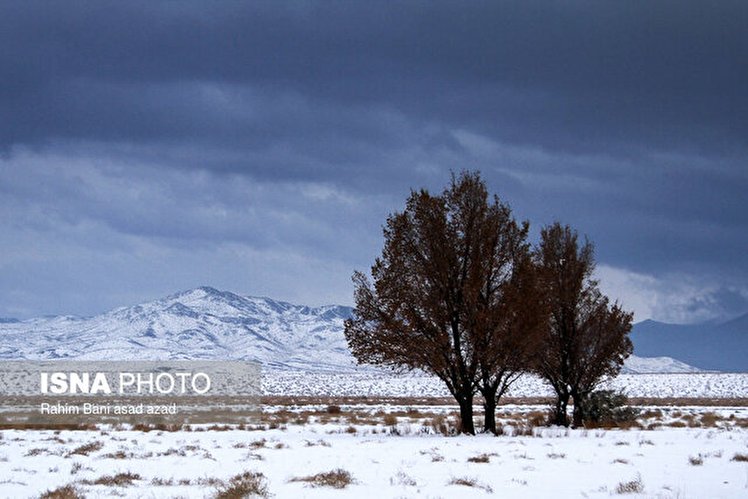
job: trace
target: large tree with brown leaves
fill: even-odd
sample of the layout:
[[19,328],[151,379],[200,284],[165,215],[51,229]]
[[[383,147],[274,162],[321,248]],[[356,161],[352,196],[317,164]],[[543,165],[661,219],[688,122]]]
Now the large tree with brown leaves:
[[580,245],[576,231],[557,222],[541,231],[541,240],[536,252],[536,261],[549,315],[545,329],[543,349],[538,350],[536,369],[538,373],[550,383],[556,393],[555,424],[568,425],[567,408],[570,398],[574,400],[573,426],[582,426],[585,416],[585,402],[590,394],[604,378],[619,374],[624,359],[632,353],[632,344],[628,336],[632,326],[632,314],[624,311],[617,303],[613,304],[599,291],[597,282],[592,278],[595,266],[592,244],[587,241]]
[[[424,190],[411,193],[404,211],[390,216],[384,229],[384,250],[371,269],[373,285],[361,271],[354,274],[356,308],[353,317],[345,323],[345,335],[352,352],[359,362],[410,369],[421,369],[437,376],[444,382],[460,406],[461,432],[474,434],[472,401],[478,387],[491,396],[489,407],[492,417],[497,394],[519,367],[512,355],[502,350],[517,344],[524,345],[521,341],[500,341],[506,334],[518,330],[517,317],[506,318],[507,310],[521,301],[519,297],[530,283],[513,277],[527,260],[527,224],[518,225],[512,217],[510,209],[495,197],[490,200],[485,184],[478,173],[462,173],[437,197]],[[502,371],[507,357],[512,359],[510,369]]]

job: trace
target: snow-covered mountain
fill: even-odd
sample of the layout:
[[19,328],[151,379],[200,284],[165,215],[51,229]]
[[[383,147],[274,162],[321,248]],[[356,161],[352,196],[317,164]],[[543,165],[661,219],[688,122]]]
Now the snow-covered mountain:
[[0,359],[42,359],[130,360],[225,359],[257,361],[270,368],[293,368],[323,370],[351,369],[355,366],[342,333],[344,319],[350,315],[352,309],[341,306],[305,307],[265,298],[245,297],[207,287],[202,287],[136,306],[121,308],[90,318],[63,316],[0,324]]
[[[347,347],[343,332],[343,321],[350,316],[352,308],[341,306],[306,307],[265,298],[247,297],[207,287],[200,287],[158,300],[130,307],[120,308],[104,314],[87,318],[71,316],[46,317],[21,321],[9,320],[0,322],[0,359],[43,360],[47,359],[118,360],[229,359],[259,361],[265,368],[322,371],[345,371],[366,369],[357,366]],[[625,372],[689,372],[697,370],[668,357],[648,359],[633,357],[626,362]]]
[[640,357],[633,355],[624,361],[623,374],[639,374],[662,373],[687,373],[702,372],[702,370],[679,361],[670,357]]

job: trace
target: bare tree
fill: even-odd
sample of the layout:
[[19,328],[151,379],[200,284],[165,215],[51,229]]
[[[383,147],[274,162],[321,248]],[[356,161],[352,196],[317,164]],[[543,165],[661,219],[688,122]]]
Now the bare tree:
[[618,375],[624,360],[632,351],[632,344],[628,336],[632,326],[633,314],[623,311],[617,303],[611,305],[608,299],[599,291],[597,282],[592,277],[595,268],[593,246],[587,241],[580,247],[577,233],[568,226],[556,223],[541,230],[541,242],[535,254],[549,314],[543,346],[538,352],[537,372],[551,384],[556,393],[555,423],[568,426],[567,409],[570,397],[574,400],[573,425],[581,426],[584,419],[584,403],[588,396],[605,377]]
[[[479,174],[462,172],[440,196],[434,196],[423,190],[411,193],[404,211],[390,216],[384,229],[384,250],[371,269],[373,284],[360,271],[354,274],[356,308],[353,317],[345,323],[345,335],[352,352],[359,362],[410,369],[421,369],[437,376],[443,381],[460,406],[461,432],[474,434],[472,399],[480,382],[479,371],[490,373],[490,382],[495,382],[495,370],[501,361],[494,346],[498,333],[504,325],[499,317],[509,301],[503,299],[504,288],[511,278],[514,265],[526,251],[527,223],[519,227],[512,218],[510,210],[496,198],[490,204],[487,189]],[[499,375],[499,385],[505,376]]]

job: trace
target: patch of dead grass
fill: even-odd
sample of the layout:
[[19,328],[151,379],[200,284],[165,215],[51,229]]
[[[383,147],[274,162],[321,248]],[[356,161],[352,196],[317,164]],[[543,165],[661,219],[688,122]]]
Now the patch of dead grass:
[[62,486],[52,490],[49,490],[40,495],[38,499],[83,499],[84,497],[74,485],[68,484],[69,485]]
[[104,443],[100,441],[94,441],[80,446],[69,452],[67,456],[78,455],[87,456],[93,452],[96,452],[100,450],[104,447]]
[[253,496],[264,497],[269,497],[269,493],[265,477],[262,473],[248,471],[230,478],[227,483],[222,485],[216,493],[215,499],[239,499]]
[[139,474],[130,472],[129,471],[115,474],[116,475],[104,475],[91,482],[81,482],[94,485],[115,486],[127,486],[132,485],[133,481],[139,480],[143,479]]
[[308,484],[313,487],[331,487],[337,489],[342,489],[355,482],[349,471],[338,468],[328,472],[316,473],[318,474],[302,477],[295,477],[289,480],[291,482],[303,482]]
[[480,489],[484,491],[489,494],[493,494],[493,489],[489,485],[480,483],[477,479],[469,477],[454,477],[446,484],[451,485],[458,485]]

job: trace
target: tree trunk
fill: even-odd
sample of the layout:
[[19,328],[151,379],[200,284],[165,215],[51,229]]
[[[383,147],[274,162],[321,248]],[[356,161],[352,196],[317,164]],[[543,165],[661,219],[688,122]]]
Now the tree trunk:
[[574,405],[572,419],[573,417],[573,427],[581,427],[583,426],[585,410],[584,409],[584,397],[578,394],[574,394],[573,401]]
[[568,426],[569,422],[567,416],[567,408],[570,396],[568,393],[558,393],[557,397],[553,424],[560,426]]
[[482,388],[481,393],[484,399],[483,408],[484,406],[484,426],[483,430],[485,433],[489,433],[497,434],[496,420],[495,415],[496,405],[496,395],[498,384],[495,388],[490,386]]
[[484,403],[484,427],[483,431],[486,433],[490,433],[497,434],[496,420],[495,413],[496,405],[496,401],[493,397],[491,398],[487,398]]
[[472,408],[473,399],[472,392],[468,395],[463,394],[459,397],[458,401],[460,408],[460,425],[459,432],[474,435],[475,433],[473,418],[473,406]]

